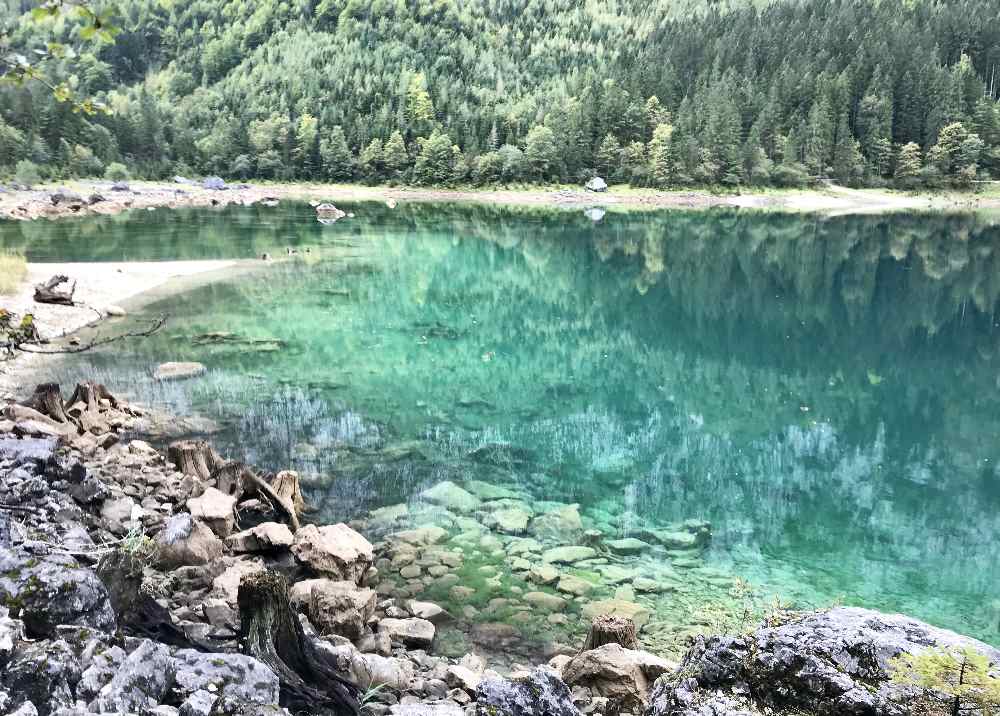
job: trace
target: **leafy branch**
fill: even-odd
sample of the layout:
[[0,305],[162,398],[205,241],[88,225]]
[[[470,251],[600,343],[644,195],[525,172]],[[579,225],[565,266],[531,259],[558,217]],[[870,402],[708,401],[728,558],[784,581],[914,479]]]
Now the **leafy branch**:
[[17,321],[13,314],[0,307],[0,357],[0,361],[10,360],[19,352],[45,355],[74,354],[85,352],[110,344],[131,338],[146,337],[152,336],[164,328],[168,320],[169,315],[162,315],[147,322],[147,326],[142,329],[99,338],[84,344],[52,348],[41,348],[50,342],[40,337],[32,314],[27,314]]

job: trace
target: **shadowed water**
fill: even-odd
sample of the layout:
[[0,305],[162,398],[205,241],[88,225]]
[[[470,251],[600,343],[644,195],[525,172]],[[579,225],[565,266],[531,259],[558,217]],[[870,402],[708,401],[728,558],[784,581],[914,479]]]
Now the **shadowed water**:
[[[984,216],[905,215],[831,218],[737,211],[609,213],[596,225],[578,211],[525,210],[443,205],[354,205],[355,218],[320,226],[307,205],[138,213],[110,218],[0,225],[0,245],[23,247],[34,260],[249,257],[295,246],[299,256],[144,306],[139,316],[167,312],[173,317],[165,334],[58,369],[64,381],[93,369],[116,389],[219,419],[223,452],[272,469],[293,466],[309,477],[308,493],[326,520],[352,519],[369,509],[405,500],[436,482],[476,479],[515,485],[537,499],[580,503],[586,519],[603,530],[626,535],[633,524],[703,519],[713,524],[708,563],[807,606],[840,601],[902,612],[1000,644],[1000,399],[1000,321],[1000,224]],[[153,365],[166,360],[200,360],[210,368],[205,378],[165,386],[147,379]]]

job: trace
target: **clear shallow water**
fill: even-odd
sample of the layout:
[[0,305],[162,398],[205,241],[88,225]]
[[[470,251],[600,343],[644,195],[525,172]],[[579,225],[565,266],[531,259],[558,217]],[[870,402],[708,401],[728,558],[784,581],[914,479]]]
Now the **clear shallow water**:
[[[221,419],[226,429],[219,439],[227,453],[276,470],[292,465],[313,478],[309,492],[325,520],[345,519],[407,498],[438,481],[478,479],[516,485],[536,500],[578,501],[587,521],[625,534],[633,524],[703,519],[713,524],[707,563],[806,607],[840,601],[907,613],[1000,644],[1000,318],[1000,224],[980,216],[909,215],[830,218],[735,211],[611,213],[595,225],[578,211],[524,210],[442,205],[353,205],[357,217],[322,227],[306,204],[137,213],[117,217],[0,226],[0,245],[24,246],[33,259],[148,259],[249,257],[294,246],[309,254],[149,304],[142,313],[171,313],[166,333],[69,367],[74,374],[94,370],[119,389]],[[147,380],[152,365],[167,360],[201,360],[211,369],[204,379],[165,386]]]

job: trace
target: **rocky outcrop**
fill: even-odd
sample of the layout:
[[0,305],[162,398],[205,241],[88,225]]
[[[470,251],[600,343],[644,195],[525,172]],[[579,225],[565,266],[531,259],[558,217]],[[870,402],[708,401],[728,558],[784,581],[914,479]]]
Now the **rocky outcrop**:
[[581,716],[579,709],[575,706],[569,689],[556,672],[546,667],[540,667],[526,675],[514,679],[494,678],[483,679],[478,685],[476,711],[477,716]]
[[873,715],[900,716],[914,712],[914,691],[891,681],[891,660],[903,653],[916,654],[929,647],[971,647],[984,655],[995,665],[1000,665],[1000,651],[976,641],[900,615],[890,615],[864,609],[847,607],[790,618],[783,625],[762,627],[746,637],[699,637],[686,655],[677,675],[664,677],[656,683],[648,716],[691,716],[714,713],[720,698],[732,704],[746,703],[745,696],[750,693],[761,707],[797,709],[819,716]]
[[650,686],[658,678],[674,669],[675,665],[665,660],[643,651],[624,648],[613,643],[580,653],[564,665],[561,672],[564,679],[570,687],[578,686],[590,689],[594,695],[606,698],[626,712],[640,710],[647,705]]
[[374,557],[373,547],[365,538],[344,523],[319,527],[310,524],[297,530],[291,550],[298,560],[308,566],[317,574],[334,580],[360,582],[362,576],[371,565]]
[[35,555],[22,548],[11,550],[0,550],[0,601],[10,610],[12,615],[23,620],[28,635],[36,638],[51,636],[59,625],[72,625],[110,631],[115,628],[115,619],[106,588],[91,570],[82,568],[72,557],[48,554]]

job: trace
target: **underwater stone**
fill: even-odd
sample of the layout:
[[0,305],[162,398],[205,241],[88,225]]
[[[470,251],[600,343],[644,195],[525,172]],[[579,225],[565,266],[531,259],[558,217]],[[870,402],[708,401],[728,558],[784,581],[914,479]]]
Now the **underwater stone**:
[[596,550],[590,547],[580,546],[565,546],[549,549],[542,553],[542,559],[544,563],[570,564],[584,560],[593,558],[597,556]]
[[421,498],[433,504],[460,512],[472,512],[480,507],[481,500],[451,481],[443,481],[420,493]]
[[577,596],[581,596],[587,594],[593,589],[595,585],[581,578],[571,575],[562,575],[557,583],[556,588],[560,591]]
[[651,613],[649,609],[634,602],[615,599],[609,599],[587,603],[582,610],[584,615],[591,619],[597,616],[606,614],[631,618],[639,629],[650,621]]
[[625,556],[637,555],[644,551],[650,549],[651,545],[643,541],[636,538],[623,538],[625,539],[614,540],[606,542],[606,545],[612,553]]
[[531,515],[523,509],[514,508],[495,511],[486,517],[485,521],[487,525],[503,533],[516,535],[526,533]]

